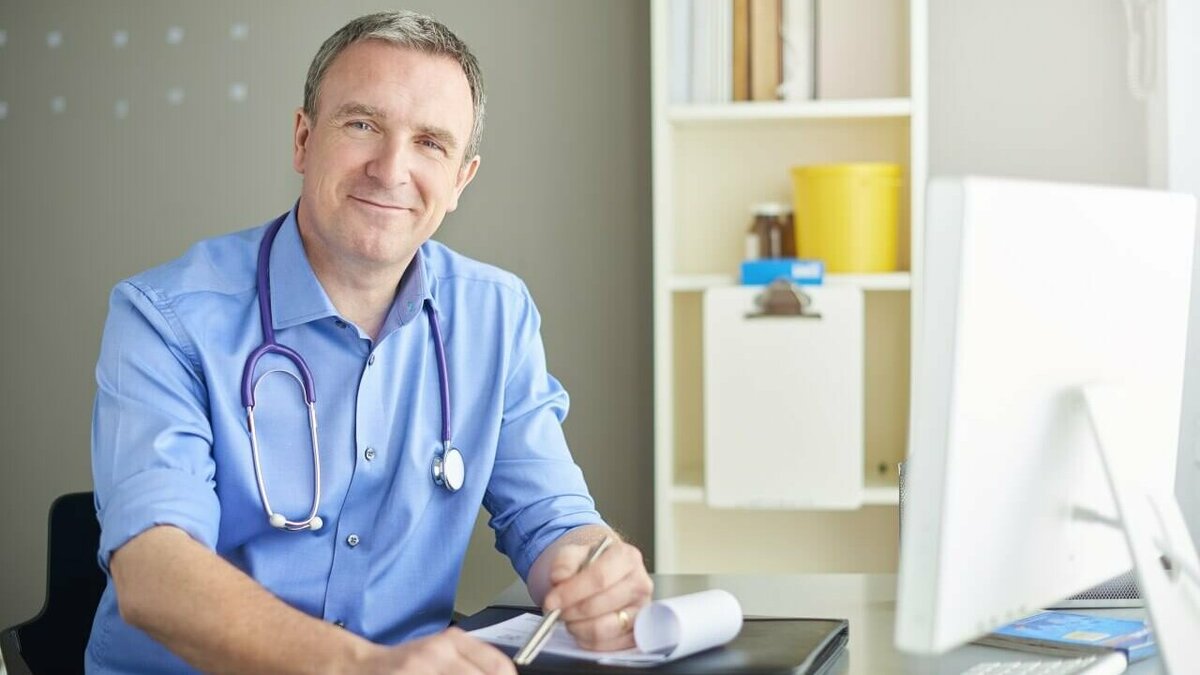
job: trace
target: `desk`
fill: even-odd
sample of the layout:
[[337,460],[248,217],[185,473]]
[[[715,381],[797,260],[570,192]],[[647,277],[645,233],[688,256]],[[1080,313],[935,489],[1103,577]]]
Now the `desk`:
[[[963,647],[939,658],[919,658],[902,655],[893,646],[892,634],[895,617],[896,575],[890,574],[798,574],[794,575],[654,575],[656,597],[669,597],[712,588],[721,588],[735,594],[747,615],[828,618],[844,618],[849,620],[850,639],[844,672],[853,675],[915,673],[935,675],[958,673],[980,661],[1013,661],[1037,659],[1036,655],[973,645]],[[492,605],[534,606],[523,584],[517,581],[493,600]],[[1126,672],[1132,675],[1149,675],[1161,672],[1156,658],[1130,665]],[[1114,616],[1144,617],[1143,610],[1088,610]]]

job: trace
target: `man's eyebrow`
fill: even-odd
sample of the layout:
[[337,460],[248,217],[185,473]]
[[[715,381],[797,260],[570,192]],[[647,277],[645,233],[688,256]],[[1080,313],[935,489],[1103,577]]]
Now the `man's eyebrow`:
[[441,127],[428,125],[424,125],[418,128],[419,132],[432,138],[442,145],[448,151],[452,151],[458,147],[456,139],[453,133],[446,129]]
[[377,108],[366,104],[353,102],[341,105],[332,116],[336,119],[359,116],[383,119],[387,117],[385,112]]

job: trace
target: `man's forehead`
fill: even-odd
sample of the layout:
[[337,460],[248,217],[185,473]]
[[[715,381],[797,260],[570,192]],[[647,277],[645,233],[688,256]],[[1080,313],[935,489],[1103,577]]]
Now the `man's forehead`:
[[439,103],[439,116],[458,117],[466,124],[468,133],[473,120],[473,103],[469,83],[459,63],[450,56],[430,53],[380,40],[370,39],[352,44],[336,57],[325,74],[318,94],[317,107],[324,114],[369,113],[380,119],[387,119],[396,92],[411,95],[411,102],[418,104]]
[[461,65],[449,55],[430,53],[421,50],[376,39],[367,39],[351,44],[335,57],[322,77],[324,85],[335,79],[340,82],[385,86],[385,79],[399,80],[416,85],[430,86],[436,84],[441,92],[448,95],[462,95],[471,105],[472,95],[468,79]]

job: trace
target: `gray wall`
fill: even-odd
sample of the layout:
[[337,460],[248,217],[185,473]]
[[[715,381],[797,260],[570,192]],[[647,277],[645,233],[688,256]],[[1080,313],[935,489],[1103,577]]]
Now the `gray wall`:
[[976,173],[1050,180],[1144,186],[1148,179],[1147,121],[1145,104],[1132,98],[1126,87],[1126,35],[1121,0],[929,0],[929,158],[931,175]]
[[[290,166],[291,123],[308,63],[321,41],[350,17],[386,6],[366,1],[140,1],[0,0],[0,98],[8,107],[0,126],[0,315],[4,322],[0,389],[0,627],[34,615],[43,598],[46,511],[54,495],[90,488],[89,439],[94,364],[109,290],[118,279],[178,255],[197,239],[260,223],[290,207],[300,183]],[[549,365],[573,396],[566,431],[603,514],[633,540],[652,551],[652,469],[648,4],[640,0],[602,2],[418,0],[407,6],[436,15],[458,32],[480,56],[490,97],[480,173],[437,237],[465,253],[515,271],[527,281],[543,314]],[[515,577],[492,547],[489,533],[477,531],[463,576],[460,606],[473,609]],[[165,36],[172,25],[184,28],[183,42],[169,46]],[[246,40],[231,39],[231,24],[248,24]],[[128,30],[128,46],[113,48],[113,32]],[[246,100],[230,100],[229,87],[246,84]],[[167,91],[181,86],[183,103],[171,105]],[[48,48],[47,33],[61,30],[61,46]],[[129,101],[125,119],[115,116],[118,98]],[[51,111],[55,96],[66,97],[62,113]]]

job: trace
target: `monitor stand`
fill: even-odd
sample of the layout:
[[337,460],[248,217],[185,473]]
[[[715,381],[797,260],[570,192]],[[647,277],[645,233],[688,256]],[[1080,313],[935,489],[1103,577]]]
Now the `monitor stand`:
[[1137,456],[1136,448],[1146,446],[1140,429],[1137,403],[1124,388],[1093,384],[1082,388],[1101,459],[1118,514],[1114,525],[1123,529],[1165,672],[1177,674],[1192,672],[1200,660],[1200,561],[1174,494],[1153,494],[1144,487],[1128,481],[1115,460]]

